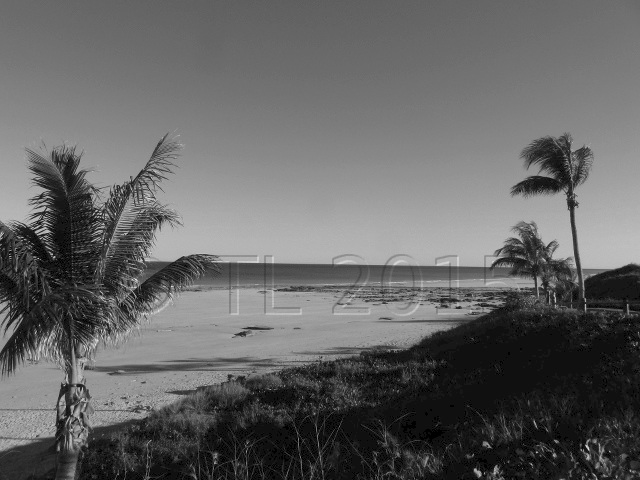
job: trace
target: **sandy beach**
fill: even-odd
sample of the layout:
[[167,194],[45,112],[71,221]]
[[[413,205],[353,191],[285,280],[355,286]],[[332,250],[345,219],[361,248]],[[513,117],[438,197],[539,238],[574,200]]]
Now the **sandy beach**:
[[[396,349],[408,347],[431,333],[474,319],[500,300],[500,292],[470,282],[454,292],[434,286],[417,294],[409,289],[396,288],[382,293],[378,290],[363,291],[354,299],[341,288],[287,288],[283,290],[227,289],[194,290],[185,293],[122,346],[98,351],[96,362],[85,374],[96,412],[92,418],[95,437],[104,434],[107,430],[144,417],[152,410],[176,400],[200,387],[226,381],[229,375],[240,376],[274,371],[284,367],[354,355],[369,349]],[[21,368],[16,375],[0,380],[0,478],[22,478],[29,474],[47,471],[53,464],[53,455],[46,452],[53,443],[55,413],[53,409],[63,374],[54,364],[34,362]]]

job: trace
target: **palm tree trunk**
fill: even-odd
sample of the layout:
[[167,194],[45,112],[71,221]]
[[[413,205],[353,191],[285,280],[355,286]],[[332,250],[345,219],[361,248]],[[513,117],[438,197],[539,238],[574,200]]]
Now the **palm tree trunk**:
[[81,449],[87,442],[87,425],[85,425],[85,411],[87,407],[89,396],[87,391],[82,382],[82,374],[84,359],[78,353],[73,342],[70,351],[69,371],[67,377],[67,385],[62,385],[65,390],[64,397],[64,414],[58,420],[56,446],[58,453],[55,480],[74,480],[76,476],[77,465]]
[[76,477],[76,472],[79,454],[79,450],[75,451],[63,452],[62,450],[58,454],[55,480],[74,480]]
[[583,307],[585,303],[585,296],[584,281],[578,245],[578,240],[575,217],[575,199],[568,199],[567,201],[570,214],[570,221],[572,234],[574,255],[578,280],[579,308]]
[[539,296],[538,280],[537,276],[535,276],[533,277],[534,281],[534,287],[536,298],[539,298]]

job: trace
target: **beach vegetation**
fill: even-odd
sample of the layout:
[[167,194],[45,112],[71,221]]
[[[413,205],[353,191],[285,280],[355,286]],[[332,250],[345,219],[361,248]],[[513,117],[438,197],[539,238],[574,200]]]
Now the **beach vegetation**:
[[534,281],[534,288],[535,296],[539,298],[539,281],[545,293],[549,293],[550,286],[564,282],[572,275],[571,258],[557,259],[552,257],[559,245],[555,239],[546,245],[542,240],[535,222],[527,222],[521,221],[511,229],[517,236],[506,239],[503,246],[495,251],[494,255],[498,257],[491,265],[491,271],[496,268],[507,267],[511,268],[509,275],[530,278]]
[[306,479],[387,479],[634,478],[640,473],[640,329],[636,318],[612,312],[586,313],[554,309],[539,302],[518,307],[502,308],[451,329],[433,334],[407,350],[370,350],[358,356],[330,362],[317,362],[272,374],[282,379],[266,388],[248,388],[236,379],[228,383],[240,393],[231,403],[198,392],[176,404],[165,407],[108,438],[95,440],[84,461],[81,478]]
[[553,283],[553,290],[557,297],[558,301],[571,305],[578,299],[578,280],[577,271],[571,267],[568,271],[563,271],[558,275],[556,277]]
[[539,174],[527,178],[512,187],[511,195],[521,195],[525,197],[537,195],[551,195],[561,193],[565,194],[570,217],[574,256],[577,273],[577,282],[579,300],[584,304],[585,290],[581,258],[579,250],[575,211],[579,204],[577,200],[576,189],[588,179],[593,164],[594,156],[590,147],[586,146],[573,150],[572,144],[573,140],[569,133],[565,133],[558,137],[546,136],[535,140],[522,150],[520,155],[526,169],[536,165],[539,169]]
[[264,390],[275,389],[280,388],[283,384],[282,380],[279,375],[271,374],[263,374],[261,375],[252,375],[247,378],[244,383],[245,387],[251,390]]
[[[0,302],[4,332],[8,337],[0,353],[0,364],[3,375],[13,374],[21,363],[43,359],[57,362],[63,372],[64,381],[58,394],[56,423],[57,479],[74,479],[80,451],[86,446],[93,408],[83,372],[85,364],[92,361],[98,346],[118,345],[183,289],[210,269],[217,270],[216,257],[204,254],[184,256],[148,276],[143,274],[158,232],[163,227],[180,225],[180,218],[176,212],[159,202],[156,196],[160,184],[173,170],[181,145],[167,135],[157,144],[145,166],[136,176],[106,192],[88,181],[89,171],[80,168],[82,154],[73,147],[65,146],[39,151],[27,149],[28,168],[39,191],[30,201],[33,210],[28,222],[0,223]],[[175,416],[173,422],[182,422]]]
[[622,267],[597,274],[585,280],[585,286],[587,298],[592,299],[640,300],[640,265],[634,264],[629,264]]
[[508,311],[515,311],[525,309],[530,309],[543,307],[545,304],[539,296],[538,297],[526,291],[514,291],[508,293],[505,299],[505,302],[502,308]]

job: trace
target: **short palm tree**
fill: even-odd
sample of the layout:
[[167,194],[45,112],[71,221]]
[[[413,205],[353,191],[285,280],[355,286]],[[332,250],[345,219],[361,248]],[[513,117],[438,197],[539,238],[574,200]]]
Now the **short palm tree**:
[[0,354],[0,364],[3,375],[14,373],[17,367],[28,358],[53,360],[59,363],[66,374],[58,398],[56,444],[58,455],[56,479],[74,479],[79,452],[88,440],[88,417],[92,412],[83,372],[85,362],[93,356],[98,345],[121,341],[155,311],[159,304],[183,289],[209,269],[218,270],[216,257],[204,254],[184,256],[144,280],[143,273],[158,230],[164,225],[180,225],[180,216],[155,199],[159,184],[171,173],[181,145],[166,135],[158,143],[147,163],[137,176],[122,184],[114,186],[104,200],[99,190],[86,179],[87,171],[79,168],[81,155],[66,145],[43,153],[27,150],[27,157],[34,184],[42,191],[30,200],[33,210],[29,223],[0,223],[0,312],[5,314],[0,324],[8,338]]
[[[552,292],[559,293],[564,292],[564,290],[568,285],[569,279],[571,279],[574,274],[572,262],[573,258],[555,259],[549,256],[544,264],[541,275],[541,286],[546,295]],[[547,252],[552,256],[557,247]]]
[[593,152],[589,147],[584,146],[576,150],[572,150],[572,137],[568,132],[558,137],[546,136],[533,141],[532,143],[522,150],[520,157],[524,160],[525,169],[535,165],[539,167],[539,175],[530,176],[512,187],[510,195],[522,195],[526,197],[535,195],[556,194],[561,192],[565,194],[570,217],[575,262],[578,278],[579,301],[584,305],[584,283],[581,260],[579,251],[575,215],[575,210],[578,206],[577,197],[575,192],[576,188],[587,180],[593,163]]
[[498,257],[492,264],[490,268],[511,267],[510,275],[533,278],[535,294],[539,298],[538,278],[544,279],[546,273],[551,271],[550,266],[553,254],[559,246],[556,240],[545,245],[538,232],[537,224],[533,221],[529,223],[521,221],[511,229],[517,236],[506,239],[503,246],[495,251],[494,255]]
[[561,300],[565,302],[572,302],[577,291],[578,280],[577,279],[577,272],[574,270],[570,270],[569,274],[562,274],[556,278],[553,287],[554,291]]

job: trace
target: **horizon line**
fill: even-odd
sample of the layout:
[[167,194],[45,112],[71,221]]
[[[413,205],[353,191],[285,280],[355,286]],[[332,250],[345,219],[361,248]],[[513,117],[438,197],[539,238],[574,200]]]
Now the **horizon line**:
[[[274,262],[269,264],[274,265],[312,265],[335,266],[360,266],[354,263],[348,264],[339,264],[335,265],[331,263],[307,262],[293,262],[287,261],[285,262]],[[396,265],[393,267],[433,267],[448,268],[448,265],[413,265],[403,264],[401,265]],[[464,268],[490,268],[486,266],[466,265],[452,265],[453,267]],[[155,259],[151,260],[147,260],[146,263],[171,263],[176,260],[164,260]],[[593,267],[583,267],[583,270],[613,270],[620,267],[597,268]],[[252,262],[247,261],[243,262],[236,262],[238,263],[260,265],[268,264],[265,261],[259,262]],[[386,264],[379,264],[375,263],[373,264],[365,264],[361,266],[376,267],[384,267]],[[506,270],[510,267],[497,267],[502,270]],[[632,264],[635,262],[630,262],[621,266]],[[231,262],[222,261],[218,263],[229,263]]]

